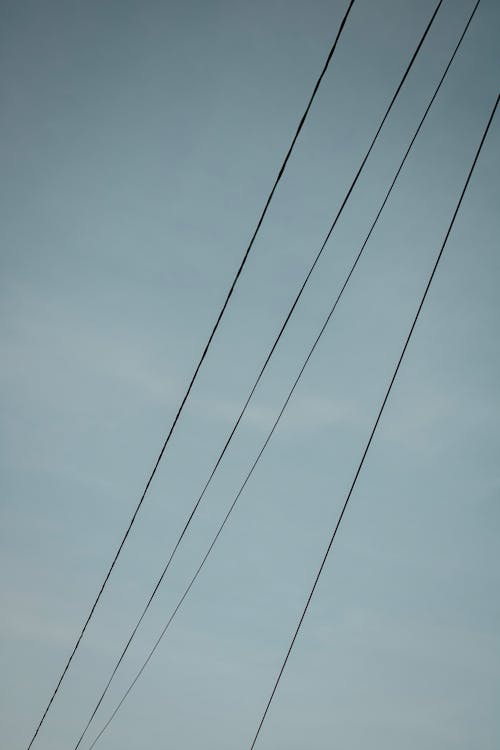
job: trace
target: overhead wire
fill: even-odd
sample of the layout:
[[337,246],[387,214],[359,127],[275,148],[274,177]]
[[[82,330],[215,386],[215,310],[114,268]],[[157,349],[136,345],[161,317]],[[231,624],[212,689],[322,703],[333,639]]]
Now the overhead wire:
[[127,527],[84,624],[43,713],[27,747],[29,750],[35,740],[65,677],[109,579],[138,514],[182,412],[225,312],[263,222],[278,185],[281,180],[300,133],[303,127],[319,88],[328,68],[352,8],[356,0],[350,0],[339,27],[334,41],[308,102],[278,173],[237,271],[216,320],[169,430],[140,498]]
[[[411,150],[462,42],[480,2],[477,0],[472,12],[430,100],[421,119],[371,226],[334,303],[287,397],[283,406],[245,480],[220,526],[216,535],[202,561],[148,656],[142,667],[117,707],[110,720],[105,726],[102,731],[107,728],[138,679],[144,670],[194,583],[205,563],[247,483],[261,457],[275,430],[302,375],[340,300],[362,255]],[[84,730],[76,747],[78,747],[92,720],[102,702],[131,641],[131,637],[118,661],[106,686]],[[132,638],[137,629],[138,624],[133,632]],[[91,746],[99,739],[100,734]]]
[[373,426],[342,508],[313,583],[284,659],[282,663],[269,698],[249,750],[254,748],[274,697],[280,681],[302,625],[335,539],[372,442],[412,336],[451,232],[480,154],[492,122],[499,102],[500,97],[498,95],[483,133],[472,163],[440,249],[428,280],[406,339]]

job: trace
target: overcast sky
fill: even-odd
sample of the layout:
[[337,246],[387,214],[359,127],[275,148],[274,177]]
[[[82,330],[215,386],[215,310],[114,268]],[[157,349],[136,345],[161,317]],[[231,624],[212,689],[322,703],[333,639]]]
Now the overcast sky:
[[[0,743],[4,748],[26,748],[134,509],[348,4],[335,0],[37,2],[5,0],[0,4],[1,167],[0,392],[2,415],[0,557],[1,660]],[[406,358],[299,639],[258,742],[261,750],[401,750],[493,750],[500,745],[500,647],[500,477],[498,460],[500,356],[498,329],[500,112],[492,126]],[[360,456],[498,91],[498,0],[483,1],[355,275],[276,432],[203,572],[137,687],[97,747],[110,750],[169,747],[185,750],[248,748]],[[79,651],[33,748],[71,750],[215,460],[435,6],[434,0],[357,0],[283,180],[154,483]],[[88,747],[151,646],[197,565],[252,462],[358,249],[473,6],[472,0],[445,0],[396,106],[204,502],[82,748]]]

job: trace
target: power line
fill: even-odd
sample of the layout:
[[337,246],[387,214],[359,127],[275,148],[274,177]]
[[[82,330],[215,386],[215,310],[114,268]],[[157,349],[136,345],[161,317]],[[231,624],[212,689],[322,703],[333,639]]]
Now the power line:
[[[409,154],[454,59],[480,2],[477,0],[472,12],[452,54],[421,119],[371,226],[334,303],[310,350],[304,363],[256,459],[252,465],[238,493],[219,528],[217,533],[202,561],[156,642],[135,678],[101,732],[94,740],[93,747],[114,717],[144,670],[202,569],[247,483],[269,442],[316,347],[332,317],[371,236]],[[81,742],[106,693],[135,634],[145,613],[144,611],[122,653],[102,694],[76,746],[75,750]]]
[[327,70],[355,0],[350,0],[334,41],[322,70],[316,82],[308,102],[266,202],[239,267],[233,280],[201,356],[195,369],[160,452],[140,498],[94,602],[60,677],[27,748],[29,750],[37,736],[78,648],[128,536],[154,477],[164,453],[208,351],[249,255],[278,185],[283,175],[288,162],[307,117],[320,85]]
[[441,2],[437,6],[396,90],[388,106],[384,116],[353,180],[347,194],[313,263],[302,285],[268,354],[246,401],[235,423],[200,495],[197,500],[186,522],[167,562],[143,610],[126,643],[107,683],[84,728],[73,750],[78,750],[88,728],[101,704],[120,665],[169,568],[179,546],[214,476],[243,417],[257,387],[277,346],[316,265],[358,180],[362,170],[374,146],[380,132],[404,83],[437,12]]
[[436,260],[426,286],[399,358],[375,421],[340,514],[323,557],[305,605],[285,656],[251,745],[250,750],[254,748],[292,650],[313,596],[318,582],[335,539],[339,527],[341,523],[377,428],[411,338],[426,298],[463,199],[498,105],[500,97],[497,97],[461,193]]

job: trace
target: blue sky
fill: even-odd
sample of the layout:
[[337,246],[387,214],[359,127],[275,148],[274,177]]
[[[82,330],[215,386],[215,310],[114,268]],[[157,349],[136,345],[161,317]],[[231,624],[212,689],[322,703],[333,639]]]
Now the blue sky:
[[[1,735],[3,747],[26,747],[137,501],[345,10],[345,2],[258,2],[3,3],[0,10],[2,203],[0,301],[2,441],[1,462]],[[499,739],[499,474],[498,217],[499,119],[491,130],[391,399],[258,745],[269,750],[313,748],[497,748]],[[111,750],[162,745],[220,750],[248,746],[342,502],[498,90],[498,3],[484,0],[343,301],[210,561],[129,702],[97,746]],[[358,0],[258,240],[150,494],[72,668],[36,742],[40,750],[72,747],[231,427],[435,5],[430,2]],[[360,244],[472,7],[472,2],[445,0],[404,90],[204,503],[87,740],[92,739],[145,655],[191,575],[263,441]]]

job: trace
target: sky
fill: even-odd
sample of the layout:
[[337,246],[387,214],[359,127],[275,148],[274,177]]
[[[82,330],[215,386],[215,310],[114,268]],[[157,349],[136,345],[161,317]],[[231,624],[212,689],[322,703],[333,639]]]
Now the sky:
[[[26,749],[130,519],[241,258],[348,3],[284,0],[24,2],[0,3],[1,181],[0,347],[1,351],[0,741],[3,747]],[[494,750],[500,742],[500,606],[499,339],[498,334],[500,113],[497,113],[355,492],[256,747],[269,750],[381,749]],[[340,305],[209,561],[140,681],[96,747],[110,750],[157,747],[217,750],[248,749],[350,483],[498,91],[499,3],[483,1]],[[82,643],[33,748],[72,749],[215,461],[436,4],[427,0],[357,0],[257,240],[153,484]],[[445,0],[370,159],[154,603],[81,747],[88,748],[157,637],[242,483],[355,256],[472,8],[472,1]]]

